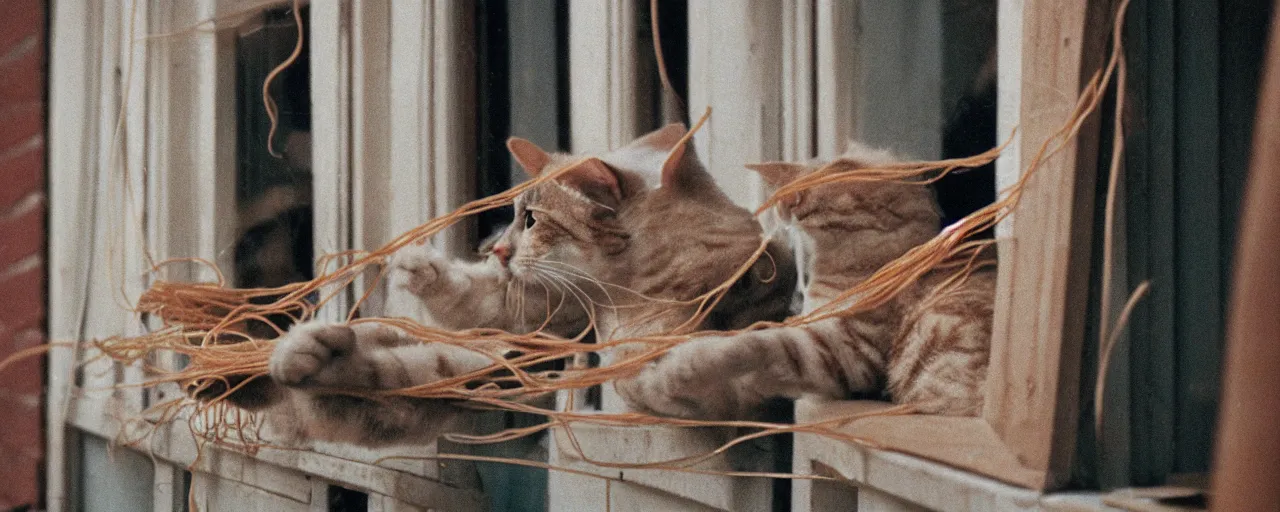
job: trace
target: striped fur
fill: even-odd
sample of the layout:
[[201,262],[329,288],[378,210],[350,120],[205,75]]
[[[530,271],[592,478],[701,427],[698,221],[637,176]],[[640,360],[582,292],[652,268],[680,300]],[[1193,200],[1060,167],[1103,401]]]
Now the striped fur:
[[[992,320],[995,273],[989,269],[977,271],[956,288],[938,289],[948,275],[940,270],[926,275],[881,308],[851,316],[832,318],[801,326],[771,328],[732,335],[700,338],[679,346],[645,369],[631,384],[619,383],[619,392],[637,407],[654,413],[691,418],[749,418],[772,397],[797,398],[807,393],[837,399],[870,393],[883,395],[898,403],[914,404],[920,412],[953,415],[975,415],[981,411]],[[938,233],[940,215],[931,189],[917,184],[854,182],[825,185],[783,200],[778,212],[803,233],[809,261],[801,262],[811,279],[804,298],[806,313],[827,304],[843,291],[861,282],[885,264]],[[775,187],[813,170],[817,165],[776,163],[753,166]],[[851,168],[893,162],[891,154],[853,144],[840,161]]]
[[[698,161],[691,146],[669,163],[665,156],[685,132],[683,125],[672,125],[644,137],[623,149],[595,157],[546,154],[525,141],[514,140],[509,145],[517,161],[535,176],[571,165],[574,169],[521,195],[515,202],[515,220],[493,244],[494,253],[478,264],[452,261],[423,246],[411,246],[394,257],[389,281],[421,298],[413,304],[388,304],[389,314],[418,317],[439,326],[455,329],[486,327],[526,333],[542,327],[560,336],[574,336],[587,326],[588,310],[596,316],[595,337],[600,340],[670,331],[692,316],[694,306],[680,305],[725,282],[760,245],[762,228],[748,211],[732,203]],[[278,403],[294,427],[293,438],[337,440],[372,445],[428,441],[457,422],[458,411],[452,404],[428,400],[372,401],[326,391],[336,389],[387,389],[427,383],[463,374],[492,364],[491,357],[447,344],[418,344],[391,330],[339,325],[308,324],[295,327],[278,342],[269,364],[275,399],[232,399],[240,403]],[[776,242],[703,322],[684,327],[689,330],[742,328],[759,320],[781,320],[789,310],[795,282],[795,268],[786,248]],[[634,347],[619,347],[603,353],[606,364]]]

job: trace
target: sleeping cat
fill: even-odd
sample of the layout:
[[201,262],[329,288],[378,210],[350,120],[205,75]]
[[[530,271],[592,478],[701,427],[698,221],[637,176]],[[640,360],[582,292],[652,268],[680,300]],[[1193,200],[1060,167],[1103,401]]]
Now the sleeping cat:
[[[391,283],[418,294],[435,321],[449,328],[494,327],[521,333],[541,328],[560,336],[576,336],[585,326],[588,309],[596,318],[595,335],[599,340],[666,332],[686,323],[695,311],[693,304],[672,304],[673,300],[690,300],[725,282],[760,245],[762,228],[748,211],[733,204],[716,186],[689,146],[675,147],[687,130],[677,123],[648,134],[625,147],[593,157],[548,154],[525,140],[512,138],[508,145],[518,163],[533,177],[570,166],[574,169],[521,195],[515,202],[515,219],[493,246],[492,255],[480,263],[460,263],[444,258],[425,245],[411,245],[393,257]],[[294,436],[375,445],[429,441],[452,425],[459,411],[446,401],[393,398],[374,401],[322,391],[403,388],[463,374],[492,364],[491,356],[445,344],[422,344],[389,327],[370,324],[334,325],[313,322],[296,326],[278,341],[269,364],[275,399],[253,400],[232,396],[234,402],[265,406],[276,402],[293,421]],[[780,320],[787,312],[795,281],[790,253],[782,244],[770,243],[768,257],[761,258],[702,323],[684,326],[687,330],[740,328],[760,320]],[[487,347],[490,354],[503,354],[504,347]]]
[[[838,400],[859,393],[884,393],[896,403],[916,405],[918,412],[953,415],[975,415],[981,412],[993,311],[995,272],[989,266],[974,273],[959,288],[931,297],[931,290],[950,274],[932,271],[883,307],[846,317],[835,317],[800,326],[769,328],[732,335],[699,338],[678,346],[642,371],[638,378],[616,384],[620,394],[643,410],[662,415],[693,418],[750,418],[766,399],[814,394]],[[777,209],[803,235],[810,257],[802,263],[811,277],[804,299],[805,313],[821,307],[886,264],[939,233],[939,209],[930,187],[907,183],[847,182],[819,186],[785,199]],[[750,166],[775,188],[819,167],[815,164],[768,163]],[[854,143],[838,161],[846,170],[894,162],[893,155]]]

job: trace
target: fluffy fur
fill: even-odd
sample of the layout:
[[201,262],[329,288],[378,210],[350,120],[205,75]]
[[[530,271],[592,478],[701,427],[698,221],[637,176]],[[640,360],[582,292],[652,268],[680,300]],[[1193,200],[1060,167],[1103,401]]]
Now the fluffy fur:
[[[921,412],[955,415],[975,415],[981,411],[992,319],[995,273],[988,268],[972,275],[961,287],[941,295],[933,291],[947,274],[931,272],[883,307],[853,316],[832,318],[801,326],[765,329],[733,335],[700,338],[679,346],[644,370],[638,378],[618,384],[619,392],[641,408],[658,414],[696,418],[741,418],[753,416],[768,398],[813,394],[838,399],[866,393],[884,393],[896,403],[913,403]],[[804,297],[804,311],[812,311],[863,280],[886,264],[939,232],[939,212],[932,190],[920,184],[852,182],[820,186],[786,199],[778,210],[797,230],[810,258],[802,263],[811,279]],[[815,169],[817,165],[775,163],[752,166],[775,187]],[[894,161],[889,153],[854,144],[837,163],[850,169]]]
[[[493,245],[492,252],[482,263],[464,263],[445,258],[425,246],[412,246],[394,257],[390,283],[419,297],[435,324],[454,329],[490,327],[523,333],[540,328],[564,336],[574,336],[586,328],[588,309],[596,315],[596,339],[604,340],[669,331],[683,324],[694,312],[693,306],[672,307],[671,301],[692,299],[723,283],[759,246],[762,228],[748,211],[733,204],[716,186],[690,148],[674,148],[686,128],[672,124],[613,152],[588,157],[546,153],[524,140],[514,139],[508,144],[518,162],[534,177],[572,165],[574,169],[516,199],[514,220]],[[280,339],[270,361],[271,389],[252,396],[232,396],[237,403],[262,407],[275,405],[293,420],[293,437],[346,441],[369,445],[428,441],[454,425],[459,410],[444,401],[398,399],[378,402],[334,394],[331,390],[400,388],[455,376],[492,364],[489,356],[447,345],[423,345],[387,327],[308,324],[296,326]],[[787,313],[795,281],[789,250],[774,244],[705,321],[689,329],[726,329],[742,327],[759,320],[781,320]]]

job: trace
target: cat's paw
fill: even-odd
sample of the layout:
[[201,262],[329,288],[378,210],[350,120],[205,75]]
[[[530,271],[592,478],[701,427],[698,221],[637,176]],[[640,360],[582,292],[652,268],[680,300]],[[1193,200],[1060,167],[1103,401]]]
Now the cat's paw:
[[361,371],[355,363],[357,345],[355,332],[350,326],[316,323],[297,325],[278,341],[269,361],[269,371],[273,380],[288,386],[303,386],[307,385],[330,386],[343,384],[335,381],[344,377],[360,380]]
[[449,264],[449,260],[435,248],[427,244],[418,244],[414,243],[406,246],[398,251],[391,257],[389,278],[393,286],[405,289],[416,295],[422,296],[428,294],[432,289],[436,288]]

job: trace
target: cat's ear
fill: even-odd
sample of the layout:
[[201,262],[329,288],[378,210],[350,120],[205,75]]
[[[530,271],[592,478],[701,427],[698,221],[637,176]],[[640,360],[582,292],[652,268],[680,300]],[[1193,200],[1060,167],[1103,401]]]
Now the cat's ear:
[[536,178],[550,161],[550,156],[535,144],[525,139],[517,137],[510,137],[507,142],[507,147],[517,162],[531,178]]
[[686,157],[695,158],[689,150],[689,144],[691,141],[677,144],[671,149],[663,163],[660,176],[661,184],[663,188],[673,187],[681,179],[681,169],[684,165],[684,161]]
[[590,157],[577,164],[560,176],[559,180],[593,198],[604,201],[611,201],[615,205],[621,202],[622,195],[620,185],[616,174],[607,164],[598,158]]
[[806,166],[802,164],[783,162],[766,162],[762,163],[745,164],[747,168],[758,173],[769,186],[776,189],[794,180],[805,172]]
[[664,152],[670,152],[673,147],[681,140],[688,131],[686,126],[682,123],[672,123],[642,136],[628,144],[628,148],[648,148]]

